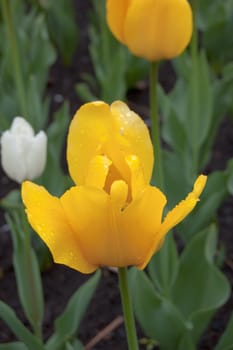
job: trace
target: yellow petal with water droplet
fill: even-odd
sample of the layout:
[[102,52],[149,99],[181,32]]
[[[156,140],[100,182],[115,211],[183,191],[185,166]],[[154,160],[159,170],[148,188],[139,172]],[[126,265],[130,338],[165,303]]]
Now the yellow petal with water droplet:
[[117,101],[110,106],[102,102],[93,102],[83,105],[76,113],[70,125],[68,136],[67,149],[67,157],[69,170],[72,177],[76,184],[85,184],[88,173],[91,160],[97,155],[106,156],[112,163],[112,169],[111,174],[117,174],[118,178],[112,178],[112,181],[124,179],[129,185],[130,179],[130,172],[125,160],[126,155],[135,154],[140,160],[146,182],[149,183],[152,171],[153,163],[153,150],[148,130],[145,124],[139,116],[133,112],[122,102]]
[[142,190],[143,190],[146,185],[144,178],[144,176],[138,157],[134,155],[131,155],[126,157],[126,161],[130,169],[131,173],[131,194],[133,200]]
[[25,205],[28,219],[31,225],[48,247],[52,254],[55,262],[67,265],[83,273],[90,273],[96,270],[98,266],[89,263],[81,250],[77,235],[73,231],[68,221],[63,208],[59,199],[51,195],[41,186],[32,183],[32,182],[27,181],[22,184],[22,198]]
[[74,182],[79,185],[85,184],[87,175],[89,170],[90,161],[97,155],[108,155],[104,152],[103,148],[112,133],[112,126],[111,115],[109,107],[106,103],[99,101],[85,104],[77,111],[70,124],[67,142],[67,157],[69,172]]
[[97,155],[90,162],[86,179],[85,180],[85,185],[89,186],[93,186],[101,189],[104,188],[106,180],[109,170],[109,168],[112,162],[105,156]]
[[124,103],[120,101],[114,101],[111,106],[111,111],[113,115],[114,121],[114,126],[116,138],[116,143],[121,151],[121,148],[123,151],[123,162],[125,162],[125,157],[128,156],[134,155],[138,157],[143,174],[145,183],[149,184],[151,178],[153,166],[154,159],[152,142],[151,141],[148,129],[143,120]]

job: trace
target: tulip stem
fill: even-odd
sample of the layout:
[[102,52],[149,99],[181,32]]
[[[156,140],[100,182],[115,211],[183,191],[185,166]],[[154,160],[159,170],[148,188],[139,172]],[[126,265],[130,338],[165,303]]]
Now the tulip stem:
[[192,60],[194,61],[196,58],[198,54],[198,34],[197,17],[199,5],[199,1],[197,0],[193,0],[192,2],[193,20],[193,33],[191,43],[191,50]]
[[162,190],[164,190],[163,169],[161,151],[160,133],[160,129],[158,113],[157,91],[158,71],[158,62],[152,62],[150,68],[150,107],[151,127],[151,131],[154,150],[155,161],[153,179],[156,178],[156,185]]
[[27,107],[26,100],[25,91],[22,74],[21,70],[20,57],[18,48],[17,39],[16,33],[13,21],[13,17],[11,7],[11,2],[8,0],[2,0],[1,5],[2,3],[2,7],[3,17],[5,22],[8,39],[10,45],[11,55],[14,72],[14,74],[15,84],[18,96],[18,100],[20,107],[20,112],[26,119],[27,117]]
[[[193,18],[193,33],[191,43],[191,48],[192,70],[195,72],[199,71],[198,70],[198,35],[197,16],[199,4],[199,0],[193,0],[192,2]],[[199,151],[196,140],[198,140],[199,135],[199,131],[196,119],[194,119],[194,121],[191,134],[193,138],[193,143],[192,141],[193,149],[193,155],[192,153],[193,161],[193,171],[194,177],[196,177],[198,170],[198,163]],[[192,100],[195,106],[199,105],[198,104],[198,87],[195,83],[192,96]]]
[[129,350],[139,350],[134,317],[132,305],[132,304],[130,296],[129,287],[128,281],[127,268],[123,267],[118,269],[119,275],[119,282],[121,297],[122,304],[124,316],[126,331],[127,335],[128,347]]

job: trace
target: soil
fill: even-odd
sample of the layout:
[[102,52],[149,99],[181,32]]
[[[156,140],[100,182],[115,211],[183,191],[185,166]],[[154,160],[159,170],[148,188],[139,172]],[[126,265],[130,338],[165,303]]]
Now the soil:
[[[88,12],[91,7],[91,1],[76,0],[74,3],[76,11],[77,22],[79,26],[79,44],[72,65],[65,68],[59,58],[51,70],[47,93],[52,97],[51,113],[58,108],[61,102],[57,97],[59,95],[71,102],[71,115],[82,103],[74,91],[74,84],[80,81],[83,73],[92,71],[91,63],[88,54],[88,41],[87,30]],[[122,314],[116,273],[104,268],[101,281],[78,332],[79,337],[85,345],[106,326]],[[61,313],[70,297],[73,293],[88,277],[64,266],[54,264],[51,268],[42,274],[46,307],[43,332],[46,340],[53,331],[54,319]],[[4,213],[0,211],[0,300],[6,302],[13,308],[20,319],[28,325],[19,302],[12,261],[12,245],[8,228],[4,219]],[[233,287],[233,238],[232,234],[233,220],[233,198],[229,197],[218,211],[218,219],[220,230],[220,241],[226,247],[226,258],[222,268]],[[232,120],[226,119],[221,126],[213,150],[213,157],[209,166],[210,170],[225,169],[227,160],[233,157],[233,125]],[[216,314],[197,348],[201,350],[210,350],[214,348],[226,325],[233,307],[233,294],[229,300]],[[96,345],[91,348],[95,350],[123,350],[127,348],[123,323],[108,334]],[[145,91],[135,90],[128,93],[129,104],[138,106],[138,112],[147,110],[147,100],[145,96]],[[160,79],[164,86],[169,89],[174,80],[174,75],[170,66],[166,65],[161,72]],[[0,171],[0,198],[6,195],[10,189],[15,188],[16,184],[11,181]],[[15,336],[0,319],[0,344],[14,340]],[[144,337],[139,326],[138,326],[139,337]],[[145,345],[140,347],[145,350]]]

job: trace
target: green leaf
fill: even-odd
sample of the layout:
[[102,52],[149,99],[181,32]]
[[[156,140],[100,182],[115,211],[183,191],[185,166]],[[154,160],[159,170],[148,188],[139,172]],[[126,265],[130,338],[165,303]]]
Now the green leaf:
[[50,102],[49,98],[44,99],[44,97],[39,90],[38,87],[37,77],[34,75],[29,76],[27,92],[28,91],[27,99],[28,103],[28,113],[30,118],[30,122],[36,132],[38,132],[45,127],[48,121],[49,109],[49,102]]
[[[129,58],[129,54],[124,47],[115,40],[104,22],[102,26],[101,36],[100,33],[100,29],[92,25],[89,30],[90,42],[89,50],[95,72],[98,87],[99,87],[98,91],[93,92],[101,99],[111,104],[116,99],[124,100],[126,95],[126,72]],[[118,70],[114,68],[118,66]],[[114,55],[111,54],[114,50]]]
[[186,49],[183,53],[172,61],[173,66],[178,77],[182,77],[186,80],[184,81],[188,81],[190,76],[190,72],[192,68],[192,62],[191,57],[188,51]]
[[65,350],[84,350],[84,346],[83,345],[80,341],[76,339],[75,341],[66,343],[66,345]]
[[46,86],[48,77],[49,69],[55,61],[56,57],[56,53],[50,41],[47,29],[45,18],[44,14],[36,14],[36,12],[32,10],[30,13],[24,14],[21,18],[17,19],[19,23],[17,27],[20,45],[21,63],[21,68],[23,73],[23,77],[26,82],[26,87],[29,88],[30,84],[30,79],[33,75],[36,79],[37,89],[41,96],[43,96]]
[[[185,133],[190,147],[199,147],[208,135],[211,124],[213,111],[213,96],[210,70],[204,52],[201,52],[192,65],[189,63],[185,73],[181,70],[181,74],[180,79],[176,82],[175,86],[168,96],[164,96],[162,100],[167,99],[170,106],[174,110],[173,114],[178,118],[185,129]],[[167,117],[165,112],[164,114],[165,118],[167,118],[171,124],[171,116]],[[184,91],[187,91],[187,97],[184,96]],[[163,102],[160,107],[163,111]],[[164,125],[165,129],[166,125]]]
[[32,335],[29,331],[23,324],[16,316],[14,311],[6,304],[1,301],[0,302],[0,317],[8,326],[11,329],[18,339],[22,341],[28,348],[28,349],[39,350],[45,350],[43,346],[40,342],[36,336]]
[[49,0],[47,8],[47,22],[50,35],[53,41],[58,48],[61,54],[64,64],[70,64],[75,50],[78,42],[78,29],[76,23],[75,15],[74,6],[71,0],[60,0],[59,2],[55,0]]
[[213,259],[216,249],[217,231],[215,225],[211,225],[210,227],[195,236],[183,252],[180,261],[180,269],[173,290],[173,301],[185,318],[189,320],[193,325],[192,333],[194,341],[197,341],[207,325],[215,310],[224,304],[230,295],[230,290],[229,283],[224,275],[215,265]]
[[48,141],[48,148],[47,161],[45,170],[42,175],[37,181],[39,184],[43,184],[48,190],[48,191],[54,195],[59,196],[64,193],[64,192],[72,181],[66,176],[64,176],[61,165],[61,157],[63,148],[65,141],[66,132],[68,127],[69,119],[69,106],[66,101],[61,108],[54,114],[52,123],[49,126],[47,131]]
[[233,113],[233,102],[232,98],[233,92],[233,83],[232,85],[233,77],[233,64],[227,64],[223,69],[223,73],[221,77],[216,77],[212,84],[213,88],[213,94],[214,104],[213,115],[211,123],[211,127],[209,131],[208,136],[204,142],[202,146],[202,151],[199,159],[200,165],[200,169],[204,168],[209,161],[211,157],[212,153],[212,147],[219,129],[221,123],[226,114]]
[[190,141],[190,145],[193,149],[193,152],[198,152],[198,156],[201,149],[201,145],[208,135],[210,129],[213,112],[213,95],[210,78],[210,73],[208,63],[206,58],[204,52],[201,52],[199,56],[197,56],[196,61],[194,61],[190,76],[190,84],[188,90],[186,117],[186,126]]
[[93,276],[76,291],[70,299],[62,315],[57,318],[55,322],[55,332],[48,341],[46,346],[47,350],[54,350],[58,349],[65,344],[67,340],[71,339],[76,333],[92,297],[95,291],[101,276],[101,272],[97,271]]
[[214,349],[215,350],[233,350],[233,331],[232,333],[233,327],[233,313],[232,313],[229,321],[227,325],[227,327],[220,339],[218,343]]
[[183,337],[182,337],[177,350],[196,350],[196,347],[192,339],[190,332],[186,332],[188,333],[185,333]]
[[177,227],[177,231],[179,235],[181,235],[182,239],[186,242],[192,238],[195,233],[199,232],[212,222],[216,220],[216,213],[220,205],[227,196],[227,177],[224,171],[218,171],[211,173],[208,177],[207,183],[203,193],[201,196],[200,201],[197,205],[193,212]]
[[23,343],[17,342],[10,342],[12,343],[8,343],[0,344],[0,350],[28,350],[28,349]]
[[[38,103],[43,99],[47,82],[49,69],[55,60],[56,54],[48,36],[46,23],[43,14],[38,14],[33,7],[29,9],[25,2],[21,2],[13,0],[10,2],[13,15],[13,22],[17,37],[20,62],[20,69],[22,76],[22,82],[26,97],[26,103],[27,115],[22,115],[37,129],[41,125],[46,116],[47,100],[38,109]],[[1,45],[0,56],[1,57],[0,64],[0,93],[1,97],[0,114],[0,125],[2,128],[9,127],[11,120],[22,112],[18,102],[17,92],[15,88],[15,73],[12,67],[12,60],[9,42],[6,38],[4,30],[0,27],[0,33],[5,45]],[[38,118],[41,109],[42,112],[39,118],[35,124],[35,114]],[[31,76],[35,82],[32,90]],[[37,93],[36,99],[35,96],[35,88]]]
[[226,82],[232,83],[233,75],[233,63],[232,61],[227,64],[223,66],[223,71],[222,69],[224,80],[225,78]]
[[185,100],[180,92],[184,90],[184,85],[178,82],[169,97],[159,85],[157,89],[159,104],[164,122],[162,127],[163,137],[166,142],[175,150],[179,152],[184,152],[185,148],[187,145],[188,141],[184,123],[182,119],[179,115],[181,111],[177,106],[179,99],[180,98],[183,105],[181,109],[184,110],[185,106]]
[[148,270],[151,278],[153,282],[157,288],[160,294],[167,296],[169,296],[171,292],[171,289],[176,278],[177,273],[179,264],[177,251],[176,246],[172,234],[169,234],[166,238],[164,243],[160,251],[153,256],[148,266]]
[[[96,95],[100,99],[104,100],[108,103],[112,103],[115,99],[125,100],[127,88],[127,74],[128,68],[137,65],[138,68],[138,60],[134,61],[130,59],[131,56],[127,49],[120,44],[113,36],[106,23],[105,6],[105,1],[99,0],[98,2],[92,1],[93,8],[91,22],[89,25],[89,51],[96,79],[96,87],[94,90],[92,85],[91,87],[92,95]],[[81,93],[89,92],[88,89],[81,85]]]
[[90,88],[87,83],[83,82],[75,85],[75,89],[77,94],[83,100],[81,101],[87,102],[94,101],[98,99],[92,92]]
[[20,207],[21,203],[21,200],[20,191],[17,189],[9,192],[8,193],[5,197],[1,198],[0,202],[0,206],[6,210],[12,209],[16,209]]
[[[232,26],[233,16],[233,8],[231,0],[225,0],[224,2],[220,1],[212,1],[207,8],[206,15],[206,24],[205,29],[203,33],[202,40],[203,45],[208,53],[208,55],[212,64],[217,71],[220,70],[222,65],[227,62],[232,60],[233,50]],[[219,49],[218,43],[221,42],[221,51]]]
[[[166,193],[168,193],[168,201],[167,205],[168,209],[172,208],[180,202],[190,191],[192,189],[193,183],[190,184],[190,176],[187,176],[189,171],[189,167],[187,162],[184,162],[184,157],[182,158],[179,153],[171,152],[167,150],[163,152],[164,167],[165,171],[164,170],[166,189]],[[190,164],[191,166],[191,161]]]
[[227,188],[230,194],[233,195],[233,157],[232,159],[228,161],[227,170],[228,177],[227,184]]
[[148,75],[149,67],[149,63],[148,61],[130,54],[128,61],[127,69],[126,74],[126,81],[128,89],[133,88],[135,88],[136,84],[140,81],[144,80],[147,75]]
[[13,119],[18,113],[19,109],[19,107],[16,95],[16,90],[15,92],[12,88],[8,89],[11,91],[6,91],[6,87],[0,85],[1,104],[0,107],[0,130],[3,131],[7,130],[10,126]]
[[[192,63],[188,54],[184,55],[176,60],[176,67],[178,72],[179,78],[174,87],[168,96],[160,96],[160,107],[165,121],[163,124],[163,136],[169,144],[174,152],[179,153],[177,157],[181,158],[182,166],[183,170],[192,181],[201,170],[205,168],[211,156],[212,146],[221,121],[227,110],[232,104],[232,96],[229,79],[227,80],[225,74],[220,78],[214,77],[213,73],[210,68],[204,52],[201,52]],[[229,71],[231,74],[231,68],[229,64]],[[188,92],[184,97],[184,91]]]
[[41,280],[39,267],[36,255],[32,248],[30,252],[25,252],[21,245],[18,251],[14,253],[14,260],[13,258],[15,272],[16,272],[17,285],[20,298],[22,304],[27,317],[32,325],[37,328],[41,328],[41,326],[44,314],[44,306],[42,284]]
[[225,113],[221,113],[224,114],[222,115],[229,114],[229,116],[233,117],[233,103],[232,99],[233,91],[233,83],[232,85],[233,77],[233,62],[230,63],[223,67],[223,74],[220,87],[219,88],[220,91],[217,91],[221,97],[221,101],[220,106]]
[[159,342],[160,348],[162,350],[167,350],[176,349],[178,346],[180,338],[184,332],[188,329],[189,325],[185,322],[176,306],[168,299],[159,295],[155,290],[154,286],[143,271],[139,271],[133,268],[130,271],[130,281],[131,293],[135,311],[137,319],[145,334],[149,337]]
[[51,144],[51,148],[50,152],[55,162],[56,159],[57,163],[60,163],[59,156],[61,153],[64,142],[69,122],[69,106],[68,102],[65,102],[60,108],[53,116],[53,120],[49,127],[47,131],[49,141]]
[[7,216],[7,221],[11,229],[11,233],[14,247],[13,258],[14,269],[16,274],[17,286],[20,299],[22,305],[25,313],[32,326],[35,331],[41,332],[42,321],[44,314],[44,305],[42,285],[39,267],[37,259],[33,249],[30,244],[29,238],[30,233],[30,229],[23,212],[22,211],[22,216],[15,217]]

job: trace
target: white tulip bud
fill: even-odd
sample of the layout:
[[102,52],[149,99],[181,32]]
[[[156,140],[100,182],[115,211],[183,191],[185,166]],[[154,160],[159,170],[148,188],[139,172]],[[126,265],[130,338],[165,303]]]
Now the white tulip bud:
[[4,132],[3,133],[1,139],[1,161],[2,167],[8,177],[20,183],[26,179],[31,180],[40,176],[45,168],[47,151],[47,137],[45,132],[41,131],[35,136],[34,131],[30,124],[22,117],[15,117],[10,129]]

